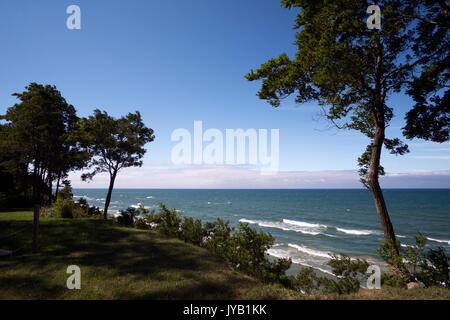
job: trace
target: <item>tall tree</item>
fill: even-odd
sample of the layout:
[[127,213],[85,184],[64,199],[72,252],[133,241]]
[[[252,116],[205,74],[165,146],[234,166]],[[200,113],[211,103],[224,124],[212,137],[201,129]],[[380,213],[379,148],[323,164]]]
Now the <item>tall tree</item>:
[[116,119],[106,113],[108,112],[95,109],[94,115],[81,119],[78,127],[79,137],[82,146],[90,152],[92,157],[88,167],[94,170],[81,176],[83,180],[92,180],[95,175],[99,173],[108,172],[110,179],[109,186],[104,209],[104,219],[107,219],[107,214],[116,177],[119,171],[123,168],[136,166],[139,167],[143,164],[142,158],[146,152],[144,145],[154,140],[153,130],[145,126],[139,112],[133,113],[129,113],[124,117]]
[[410,1],[410,8],[409,13],[403,13],[404,17],[415,24],[416,41],[412,49],[416,55],[422,57],[423,63],[419,74],[414,76],[413,80],[408,83],[407,94],[411,96],[415,102],[414,106],[405,116],[406,124],[402,131],[408,139],[419,138],[441,143],[450,140],[450,94],[448,82],[450,61],[448,39],[448,29],[450,25],[450,9],[445,0],[434,1],[426,0]]
[[[300,9],[295,22],[297,53],[292,60],[286,53],[263,64],[258,70],[250,72],[246,77],[249,81],[262,80],[262,86],[258,93],[259,98],[266,100],[276,108],[283,98],[295,94],[297,104],[315,100],[324,110],[327,118],[339,128],[357,130],[369,138],[370,142],[362,156],[358,159],[362,183],[371,190],[385,238],[394,242],[396,238],[379,182],[379,176],[385,174],[380,162],[383,146],[393,154],[403,154],[409,151],[407,146],[397,138],[386,138],[386,128],[393,116],[393,109],[388,104],[389,95],[409,89],[411,94],[414,90],[423,90],[426,84],[414,83],[429,67],[442,60],[442,51],[438,54],[433,50],[427,51],[424,45],[427,41],[432,41],[435,48],[448,48],[449,36],[447,23],[439,25],[439,33],[420,32],[420,20],[444,21],[443,12],[439,2],[425,0],[405,1],[395,0],[377,1],[377,5],[381,8],[381,29],[369,29],[366,21],[369,16],[366,11],[373,1],[347,0],[330,1],[322,0],[283,0],[282,5],[286,8]],[[442,80],[448,86],[448,71],[445,76]],[[435,74],[429,73],[428,79],[435,80]]]
[[31,83],[24,92],[12,94],[21,101],[9,108],[6,113],[1,119],[6,120],[6,125],[3,129],[3,135],[6,140],[1,144],[3,149],[13,156],[10,160],[22,168],[25,174],[32,177],[34,211],[34,226],[32,248],[34,253],[38,251],[39,218],[40,206],[44,204],[46,194],[51,194],[52,184],[58,169],[62,167],[59,153],[67,149],[67,138],[77,120],[75,108],[67,103],[55,86]]

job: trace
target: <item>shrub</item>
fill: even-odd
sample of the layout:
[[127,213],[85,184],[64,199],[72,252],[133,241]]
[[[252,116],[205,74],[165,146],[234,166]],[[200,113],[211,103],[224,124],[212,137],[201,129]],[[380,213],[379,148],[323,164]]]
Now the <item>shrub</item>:
[[60,191],[59,189],[58,195],[58,199],[56,200],[61,199],[63,200],[68,199],[72,199],[73,197],[73,191],[71,186],[70,183],[66,183],[64,187]]
[[53,206],[56,213],[56,216],[63,218],[71,218],[75,217],[73,215],[74,203],[72,199],[68,199],[58,198],[54,204]]
[[308,268],[304,268],[299,271],[296,276],[294,282],[293,280],[293,285],[294,289],[301,291],[303,293],[310,294],[314,292],[318,292],[321,286],[323,279],[317,276],[313,268],[309,266]]
[[238,225],[238,231],[231,236],[231,250],[229,250],[229,258],[232,263],[239,266],[239,269],[256,276],[262,279],[265,266],[269,263],[265,252],[273,245],[274,239],[271,234],[267,234],[261,231],[257,231],[249,227],[248,224],[240,223]]
[[201,246],[203,241],[204,235],[204,231],[201,220],[197,219],[194,220],[193,218],[189,217],[184,217],[184,219],[182,225],[182,229],[181,238],[186,242],[188,242],[196,245]]
[[292,264],[292,260],[290,259],[280,258],[282,259],[277,259],[276,258],[274,262],[270,262],[267,258],[265,265],[265,269],[262,275],[261,280],[265,282],[275,282],[279,283],[288,288],[294,289],[295,278],[291,276],[286,276],[286,271],[290,268]]
[[366,278],[366,271],[370,265],[366,260],[360,259],[353,260],[348,256],[344,254],[337,255],[332,253],[331,257],[333,258],[326,263],[332,267],[332,271],[335,276],[343,278],[347,277],[356,278]]
[[155,222],[159,224],[156,227],[159,232],[166,235],[176,237],[180,237],[182,229],[181,228],[181,215],[174,209],[168,209],[164,204],[160,203],[159,208],[160,211],[157,218]]
[[149,224],[145,218],[137,218],[135,222],[134,223],[134,227],[138,229],[151,229],[151,226],[150,228]]
[[130,207],[125,210],[119,210],[120,216],[117,217],[117,222],[125,226],[134,226],[135,220],[135,219],[139,213],[139,212],[137,209]]
[[74,207],[74,217],[84,217],[101,216],[103,212],[103,211],[98,208],[100,207],[94,206],[90,206],[85,198],[80,198],[79,200],[75,202]]
[[43,217],[57,217],[57,213],[54,207],[48,206],[44,206],[40,208],[40,216]]
[[[391,241],[383,242],[377,252],[388,264],[389,274],[383,275],[382,279],[384,284],[399,287],[405,287],[408,282],[415,281],[420,282],[425,286],[435,286],[450,287],[450,281],[449,266],[448,262],[449,258],[442,247],[435,249],[430,248],[427,252],[424,250],[426,243],[426,239],[420,232],[415,238],[415,246],[407,245],[405,249],[401,248],[399,240],[395,244]],[[398,254],[396,249],[398,247]]]
[[214,222],[209,222],[205,223],[204,228],[204,237],[202,243],[206,248],[216,254],[224,257],[225,255],[224,249],[226,244],[230,241],[232,231],[235,229],[231,227],[230,228],[228,220],[226,222],[219,218]]
[[347,255],[342,254],[340,255],[332,255],[332,258],[326,263],[331,266],[333,274],[339,279],[337,280],[331,279],[326,277],[318,276],[313,268],[303,268],[297,275],[294,282],[294,288],[308,294],[315,293],[342,294],[349,294],[359,291],[361,281],[366,278],[365,272],[369,266],[367,261],[359,259],[353,260]]
[[447,256],[445,251],[443,247],[439,247],[436,249],[430,249],[425,255],[425,260],[421,263],[421,267],[422,271],[418,275],[419,281],[423,282],[427,286],[441,286],[445,287],[450,288],[450,282],[449,261],[450,257]]

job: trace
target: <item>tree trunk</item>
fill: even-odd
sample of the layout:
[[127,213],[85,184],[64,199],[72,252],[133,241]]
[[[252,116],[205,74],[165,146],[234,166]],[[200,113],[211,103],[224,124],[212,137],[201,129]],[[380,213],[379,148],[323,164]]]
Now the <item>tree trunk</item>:
[[112,192],[114,185],[115,180],[117,172],[115,170],[114,172],[110,178],[110,182],[108,191],[105,204],[104,213],[104,219],[107,220],[107,213],[111,198]]
[[55,200],[55,201],[58,200],[59,184],[59,183],[61,180],[61,174],[62,173],[58,174],[58,180],[56,182]]
[[59,189],[59,187],[61,175],[60,173],[58,176],[56,188],[55,195],[55,200],[57,200]]
[[53,181],[49,180],[48,185],[49,189],[48,192],[48,197],[49,197],[48,201],[48,205],[51,206],[53,202],[53,192],[52,187]]
[[[379,182],[380,159],[385,137],[385,107],[382,82],[383,66],[383,46],[377,33],[375,39],[375,59],[374,72],[375,86],[373,106],[374,120],[376,128],[374,134],[371,153],[370,166],[368,174],[368,184],[374,200],[376,208],[383,230],[386,240],[392,240],[395,245],[396,238],[394,231],[388,212],[382,191]],[[398,255],[398,248],[394,248],[397,252]]]
[[33,230],[32,245],[32,251],[33,253],[37,253],[39,250],[39,245],[38,241],[39,233],[39,216],[40,206],[37,204],[35,204],[34,207]]
[[40,187],[40,182],[38,178],[38,171],[35,164],[33,178],[33,197],[34,211],[33,224],[32,247],[32,252],[36,254],[39,250],[38,238],[39,236],[39,222],[40,200],[40,194],[41,196]]
[[368,174],[368,184],[372,193],[379,218],[383,229],[384,235],[387,240],[391,240],[395,243],[396,239],[394,231],[388,212],[382,191],[379,182],[379,171],[381,154],[382,148],[384,141],[385,135],[384,130],[385,132],[384,124],[378,124],[376,130],[373,142],[369,173]]

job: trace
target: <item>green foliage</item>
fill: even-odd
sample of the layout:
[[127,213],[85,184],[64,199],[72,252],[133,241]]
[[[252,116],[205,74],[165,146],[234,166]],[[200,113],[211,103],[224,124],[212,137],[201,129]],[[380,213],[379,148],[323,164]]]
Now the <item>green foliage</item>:
[[366,272],[370,264],[366,260],[360,259],[352,259],[348,256],[344,254],[337,255],[333,254],[331,259],[326,263],[333,268],[332,269],[333,274],[338,277],[337,281],[329,279],[321,279],[321,284],[323,287],[324,292],[340,294],[348,294],[356,292],[360,289],[360,283],[367,279]]
[[74,206],[74,201],[71,199],[64,199],[60,198],[54,203],[53,207],[57,216],[63,218],[74,218],[73,212]]
[[304,268],[300,270],[297,274],[293,285],[295,289],[303,292],[304,293],[309,294],[320,291],[321,283],[324,281],[319,277],[318,277],[312,267],[307,267],[309,268]]
[[385,284],[397,287],[404,287],[408,282],[417,281],[428,287],[433,286],[437,286],[450,287],[449,258],[442,247],[435,249],[431,248],[425,251],[426,239],[420,232],[415,238],[415,245],[406,245],[406,249],[400,250],[398,255],[394,247],[400,248],[400,244],[398,241],[394,244],[390,241],[383,242],[377,252],[388,264],[389,274],[383,276],[382,280]]
[[336,281],[329,280],[324,283],[324,292],[334,293],[339,294],[349,294],[354,293],[359,291],[360,287],[360,282],[357,278],[346,276],[348,277],[341,278]]
[[72,188],[70,184],[66,184],[61,190],[59,190],[58,194],[58,198],[61,199],[72,199],[73,197],[73,192]]
[[[28,186],[32,186],[34,202],[41,205],[50,198],[43,195],[51,194],[52,183],[60,177],[66,175],[70,170],[82,167],[84,164],[82,154],[75,141],[71,141],[70,137],[74,130],[75,124],[78,120],[75,108],[67,103],[55,86],[31,83],[24,92],[12,94],[21,101],[10,108],[0,119],[6,120],[6,125],[2,126],[1,133],[0,147],[5,158],[1,160],[3,165],[13,176],[17,176],[23,189],[21,191],[26,193]],[[34,168],[31,173],[27,172],[30,167]]]
[[[205,247],[210,251],[228,261],[234,268],[252,275],[266,282],[278,282],[291,287],[292,280],[284,274],[291,265],[291,259],[278,259],[273,262],[269,261],[266,252],[273,243],[274,239],[271,235],[251,228],[246,224],[240,223],[237,230],[229,226],[229,222],[219,218],[215,221],[202,224],[201,220],[181,216],[176,209],[168,209],[164,204],[160,203],[158,212],[145,210],[142,206],[140,209],[129,208],[121,213],[117,220],[121,225],[132,226],[142,229],[153,229],[159,233],[178,238],[196,245]],[[147,216],[138,218],[139,214]]]
[[125,116],[117,119],[111,116],[106,111],[102,111],[95,109],[94,115],[81,119],[77,124],[76,136],[74,137],[91,157],[87,167],[93,171],[81,175],[83,180],[89,180],[99,173],[108,172],[110,176],[110,182],[105,204],[104,217],[106,220],[111,195],[117,174],[120,169],[130,167],[140,167],[143,163],[142,158],[146,152],[145,145],[154,140],[153,130],[146,127],[139,112],[129,113]]
[[445,249],[441,247],[436,248],[438,249],[430,249],[425,255],[426,261],[429,263],[422,263],[421,266],[422,271],[418,276],[419,280],[424,283],[426,287],[437,286],[442,286],[450,289],[450,278],[449,263],[450,257],[446,255]]
[[224,256],[228,255],[226,245],[231,237],[231,233],[235,229],[229,226],[229,221],[225,221],[219,218],[214,222],[209,222],[205,223],[204,228],[206,248],[216,254],[220,256]]
[[160,203],[159,206],[159,210],[160,210],[157,221],[158,224],[156,228],[160,233],[170,236],[176,237],[180,237],[182,233],[181,224],[182,221],[181,216],[176,209],[168,209],[164,204]]
[[79,200],[75,202],[75,210],[81,214],[81,216],[86,217],[90,217],[101,216],[103,212],[96,206],[90,206],[85,198],[80,198]]
[[42,206],[40,209],[40,216],[43,217],[49,218],[50,217],[56,217],[58,216],[56,211],[54,207],[52,206]]
[[411,276],[404,263],[404,257],[399,252],[401,247],[398,239],[395,243],[391,240],[385,240],[381,245],[377,252],[382,259],[387,262],[389,271],[389,276],[383,279],[387,281],[386,284],[391,283],[397,285],[404,283],[405,284],[414,279]]
[[186,242],[188,242],[196,245],[201,246],[203,241],[204,235],[204,231],[203,226],[201,220],[197,219],[194,220],[193,218],[189,217],[184,217],[184,219],[182,225],[182,229],[181,238]]
[[336,276],[343,277],[355,277],[359,274],[365,274],[370,264],[365,260],[359,259],[353,260],[348,256],[344,254],[336,255],[332,253],[332,259],[327,262],[328,265],[332,267],[332,271]]
[[303,268],[297,275],[294,282],[294,288],[308,294],[316,293],[335,294],[341,295],[342,294],[351,294],[359,291],[361,278],[360,280],[357,276],[365,273],[367,269],[363,269],[367,263],[361,260],[355,263],[354,261],[349,261],[348,257],[344,256],[339,257],[335,256],[328,264],[333,266],[333,272],[338,278],[337,280],[317,275],[313,268]]
[[138,215],[139,215],[139,211],[137,209],[130,207],[125,210],[120,210],[120,216],[117,217],[117,222],[125,226],[134,226],[135,220]]

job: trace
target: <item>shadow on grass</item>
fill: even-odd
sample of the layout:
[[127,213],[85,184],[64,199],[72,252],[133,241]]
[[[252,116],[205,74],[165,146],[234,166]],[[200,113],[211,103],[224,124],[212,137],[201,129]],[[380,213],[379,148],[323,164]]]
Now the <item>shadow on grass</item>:
[[[206,299],[210,298],[223,299],[233,299],[238,295],[236,283],[240,281],[240,287],[254,285],[254,280],[231,272],[224,261],[203,249],[147,231],[139,231],[135,229],[122,228],[109,222],[91,219],[42,219],[40,226],[40,254],[32,255],[26,252],[6,261],[0,261],[0,274],[15,269],[14,276],[7,278],[0,276],[0,286],[6,287],[20,297],[26,294],[32,294],[32,291],[24,291],[19,286],[24,283],[36,283],[30,288],[39,288],[39,292],[48,292],[44,299],[58,298],[61,290],[67,290],[64,283],[56,287],[52,283],[53,279],[52,272],[61,275],[69,265],[79,265],[82,269],[95,270],[91,273],[102,273],[97,280],[97,286],[112,286],[108,282],[133,281],[136,286],[131,289],[123,286],[108,298],[121,299]],[[0,235],[5,230],[19,229],[30,223],[29,221],[0,221]],[[28,242],[31,237],[31,228],[22,234],[16,243],[9,243],[9,245],[19,245]],[[23,277],[31,270],[46,270],[46,277]],[[150,280],[154,285],[150,290],[146,284]],[[37,293],[32,297],[39,297]]]
[[[9,297],[1,297],[4,299],[14,299],[18,297],[21,299],[34,299],[38,298],[47,299],[58,299],[65,291],[64,287],[49,283],[44,277],[30,276],[15,275],[17,276],[5,278],[0,278],[0,288],[6,288],[7,293],[11,293]],[[17,293],[20,292],[20,295]]]

